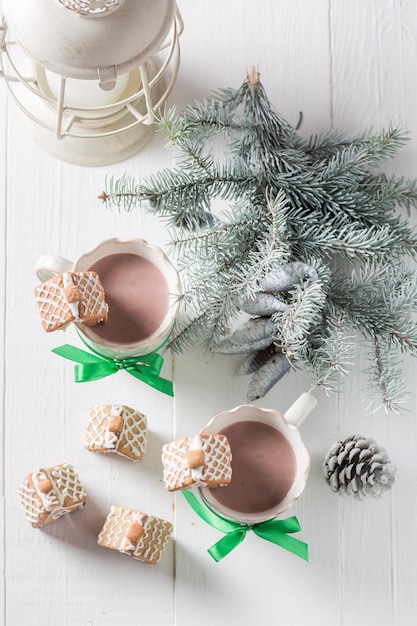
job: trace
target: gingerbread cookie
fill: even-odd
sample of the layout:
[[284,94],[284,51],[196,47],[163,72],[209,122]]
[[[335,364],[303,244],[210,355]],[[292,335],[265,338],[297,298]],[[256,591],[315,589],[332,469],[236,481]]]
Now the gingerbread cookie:
[[230,446],[226,436],[219,434],[201,434],[194,437],[184,437],[164,445],[162,449],[162,457],[164,481],[164,485],[167,490],[173,491],[200,485],[212,488],[226,485],[231,482],[232,471],[231,464],[232,456]]
[[147,441],[147,421],[145,415],[127,406],[119,405],[94,406],[90,412],[90,420],[84,438],[84,446],[89,450],[104,453],[116,453],[134,461],[141,461],[145,453]]
[[105,300],[105,293],[97,273],[89,271],[82,272],[69,272],[57,275],[45,282],[35,287],[34,291],[39,310],[42,325],[45,331],[49,332],[66,328],[72,322],[82,323],[88,326],[106,323],[108,318],[108,306]]
[[106,519],[97,541],[100,546],[112,549],[128,555],[138,560],[153,564],[157,564],[160,560],[172,533],[172,524],[157,517],[140,512],[136,510],[114,505]]
[[35,472],[28,475],[18,489],[18,496],[27,518],[31,522],[33,527],[37,528],[50,523],[62,516],[83,507],[87,499],[87,495],[72,465],[66,463],[46,468],[40,468]]

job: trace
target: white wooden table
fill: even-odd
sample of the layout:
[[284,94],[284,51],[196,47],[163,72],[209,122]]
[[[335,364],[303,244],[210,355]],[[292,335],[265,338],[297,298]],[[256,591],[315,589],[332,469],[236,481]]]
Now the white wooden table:
[[[365,385],[359,361],[340,394],[320,397],[318,407],[301,429],[313,462],[307,488],[294,508],[310,550],[309,563],[253,535],[217,565],[205,551],[220,535],[196,516],[180,494],[174,497],[162,488],[161,445],[177,436],[194,435],[214,414],[245,402],[246,380],[233,378],[234,359],[190,353],[165,361],[164,374],[175,381],[175,399],[162,395],[124,373],[92,383],[75,384],[70,364],[49,351],[62,340],[41,331],[33,296],[35,261],[44,253],[59,253],[72,259],[107,237],[140,236],[163,247],[169,240],[161,222],[150,214],[109,212],[98,199],[106,174],[142,176],[171,165],[162,136],[156,136],[137,156],[117,165],[93,169],[65,164],[51,158],[28,139],[15,108],[0,89],[0,227],[2,252],[0,256],[0,402],[2,417],[2,554],[4,576],[1,616],[3,626],[151,626],[217,626],[277,623],[287,626],[366,626],[412,626],[417,623],[417,490],[416,361],[407,358],[404,372],[413,395],[404,416],[369,415],[358,391]],[[372,126],[378,129],[400,119],[407,125],[413,139],[390,167],[397,175],[417,176],[417,2],[413,0],[227,0],[180,0],[179,5],[186,26],[181,41],[183,64],[170,102],[180,109],[220,87],[239,87],[250,65],[257,64],[265,87],[276,108],[294,125],[303,111],[302,133],[306,136],[336,127],[357,133]],[[332,442],[356,432],[370,436],[386,447],[398,473],[393,489],[382,498],[361,502],[332,493],[322,477],[322,460]],[[64,461],[74,464],[90,495],[86,508],[40,530],[31,529],[17,501],[16,488],[29,471]],[[111,505],[119,503],[164,517],[175,524],[175,538],[158,566],[148,566],[96,545],[96,537]],[[83,449],[82,437],[92,405],[118,402],[138,408],[148,416],[150,435],[147,455],[141,464],[96,455]],[[275,387],[259,405],[284,410],[311,384],[308,374],[298,373]]]

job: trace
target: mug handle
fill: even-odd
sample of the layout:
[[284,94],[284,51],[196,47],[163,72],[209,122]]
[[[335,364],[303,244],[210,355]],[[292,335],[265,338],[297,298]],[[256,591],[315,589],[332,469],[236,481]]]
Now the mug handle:
[[65,273],[71,271],[73,267],[73,263],[67,259],[63,257],[55,255],[45,255],[40,257],[36,263],[35,270],[37,276],[40,281],[44,282],[55,276],[55,275]]
[[299,427],[310,414],[316,406],[318,402],[316,398],[312,394],[308,393],[303,393],[290,407],[285,413],[284,416],[287,421],[297,427]]

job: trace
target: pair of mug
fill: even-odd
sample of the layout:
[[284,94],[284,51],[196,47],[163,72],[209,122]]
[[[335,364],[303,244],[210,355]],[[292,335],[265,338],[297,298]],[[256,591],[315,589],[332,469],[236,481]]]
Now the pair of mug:
[[[313,395],[304,393],[283,416],[279,411],[263,409],[253,405],[243,405],[215,416],[201,433],[224,433],[230,441],[233,456],[232,471],[235,481],[228,486],[215,489],[200,488],[201,495],[209,506],[224,517],[244,523],[253,524],[274,518],[288,509],[303,492],[309,471],[310,459],[299,432],[299,426],[313,409],[317,402]],[[166,286],[167,307],[158,327],[147,336],[136,341],[123,342],[101,336],[96,328],[78,324],[78,329],[84,340],[96,352],[110,358],[121,359],[148,354],[157,350],[169,337],[178,312],[180,288],[178,274],[162,250],[141,239],[111,239],[103,242],[91,251],[84,254],[74,263],[62,257],[47,255],[40,258],[36,268],[38,279],[44,281],[59,273],[91,270],[107,259],[111,261],[118,255],[126,255],[146,260],[155,266],[163,276]],[[152,281],[146,288],[152,292]],[[109,319],[113,310],[109,306]],[[123,283],[123,275],[117,279]]]

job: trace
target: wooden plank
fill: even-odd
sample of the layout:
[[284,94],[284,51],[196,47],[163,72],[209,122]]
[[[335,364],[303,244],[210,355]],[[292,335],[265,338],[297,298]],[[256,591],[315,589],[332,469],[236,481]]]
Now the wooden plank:
[[[6,270],[6,264],[7,242],[6,236],[7,214],[7,110],[6,95],[3,91],[0,95],[0,110],[3,114],[0,117],[0,243],[0,248],[2,252],[0,256],[0,300],[1,304],[0,323],[0,408],[1,419],[0,436],[0,459],[1,467],[4,468],[5,422],[4,416],[5,398],[5,369],[6,363],[4,346],[6,329],[5,316]],[[0,561],[2,573],[5,571],[5,527],[4,523],[5,509],[5,488],[4,473],[2,473],[2,477],[0,489],[0,518],[3,522],[1,539],[2,547]],[[0,616],[4,615],[6,603],[6,582],[4,576],[0,589]]]
[[[168,549],[161,564],[154,568],[96,545],[97,535],[112,504],[119,504],[172,520],[172,498],[160,488],[161,473],[160,442],[172,438],[172,399],[149,388],[124,372],[100,381],[76,385],[73,380],[72,364],[52,354],[49,349],[66,341],[80,345],[73,332],[45,334],[41,328],[32,290],[36,282],[34,269],[37,258],[45,253],[56,253],[73,259],[105,238],[138,236],[147,238],[155,228],[138,214],[124,215],[106,210],[97,198],[102,189],[107,170],[120,176],[129,165],[133,174],[161,166],[165,162],[159,141],[126,164],[108,168],[86,169],[57,162],[28,141],[15,110],[9,122],[11,140],[8,161],[9,207],[6,312],[7,319],[5,424],[6,440],[5,476],[7,509],[5,525],[6,537],[7,603],[5,617],[7,624],[113,624],[118,620],[135,623],[139,612],[144,623],[151,623],[156,610],[159,624],[172,624],[174,607],[173,543]],[[85,509],[57,521],[44,529],[33,529],[25,519],[16,498],[16,488],[28,472],[60,462],[71,462],[79,473],[89,496]],[[108,403],[127,404],[147,414],[150,432],[148,450],[143,463],[135,464],[121,458],[104,458],[83,448],[82,440],[91,406]],[[171,375],[169,358],[163,371],[166,376]]]
[[[386,415],[380,412],[372,416],[366,409],[367,402],[359,403],[366,382],[365,369],[365,350],[355,364],[355,372],[346,385],[343,403],[339,419],[339,434],[342,438],[354,433],[370,436],[386,448],[397,469],[397,478],[392,492],[379,500],[360,503],[348,498],[342,503],[340,524],[341,540],[342,597],[343,623],[366,623],[371,619],[387,625],[411,624],[417,611],[416,599],[409,586],[417,571],[413,558],[416,548],[416,532],[406,533],[408,547],[404,551],[402,525],[414,515],[416,503],[415,494],[411,494],[408,486],[412,481],[410,463],[414,456],[413,445],[416,435],[415,412],[415,365],[410,358],[404,357],[405,377],[413,396],[404,416]],[[415,4],[389,1],[344,3],[337,0],[331,3],[333,99],[333,115],[335,127],[348,129],[355,134],[372,127],[376,131],[393,123],[407,126],[412,134],[412,140],[393,162],[387,163],[386,170],[399,176],[415,176],[417,149],[415,102],[415,69],[416,57],[415,42],[417,19]]]
[[[335,403],[321,400],[320,407],[302,428],[306,444],[312,454],[312,469],[305,495],[289,512],[298,515],[302,528],[301,538],[310,543],[311,560],[308,564],[279,548],[254,536],[247,536],[244,543],[217,565],[205,550],[222,536],[198,518],[178,494],[176,507],[177,519],[176,613],[178,624],[191,624],[196,615],[201,626],[208,624],[270,623],[279,597],[279,621],[292,626],[299,625],[307,619],[306,605],[310,622],[333,625],[340,610],[338,501],[333,509],[321,511],[332,498],[324,482],[318,456],[323,437],[321,429],[332,419]],[[203,98],[219,87],[240,87],[250,65],[257,65],[271,102],[294,126],[303,111],[303,123],[300,131],[307,137],[314,132],[323,133],[330,125],[330,76],[328,2],[284,2],[255,5],[249,2],[225,3],[213,2],[208,5],[196,1],[182,3],[181,8],[186,26],[183,38],[183,59],[180,77],[174,96],[176,101],[185,104]],[[247,380],[234,377],[235,359],[219,356],[211,357],[192,352],[176,358],[175,368],[178,392],[176,399],[176,436],[193,435],[215,414],[245,402]],[[255,404],[285,411],[301,392],[309,389],[311,383],[307,376],[297,372]],[[317,571],[331,573],[322,578]],[[210,607],[202,612],[202,606]]]

